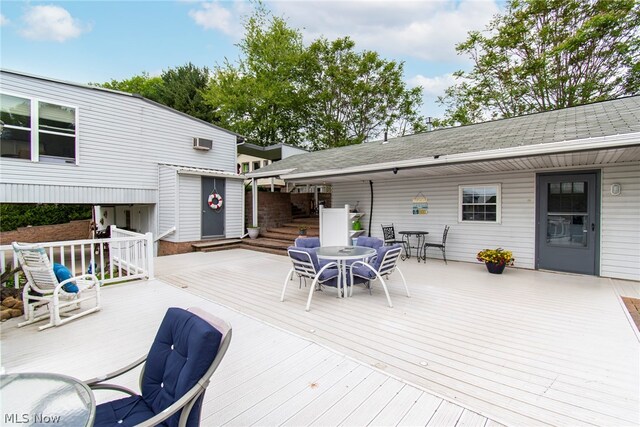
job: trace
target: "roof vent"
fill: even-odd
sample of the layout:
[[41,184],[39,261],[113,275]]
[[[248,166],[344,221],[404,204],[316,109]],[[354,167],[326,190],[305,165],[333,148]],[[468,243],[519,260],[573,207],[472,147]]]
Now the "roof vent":
[[209,139],[194,137],[193,140],[193,148],[199,150],[211,150],[213,141]]

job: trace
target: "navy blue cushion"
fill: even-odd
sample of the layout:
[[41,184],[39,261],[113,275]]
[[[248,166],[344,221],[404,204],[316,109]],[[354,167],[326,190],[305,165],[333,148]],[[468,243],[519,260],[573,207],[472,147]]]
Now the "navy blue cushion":
[[[151,418],[156,415],[147,405],[142,396],[131,396],[125,398],[101,404],[96,407],[96,413],[94,427],[107,427],[120,426],[127,427],[137,425]],[[162,423],[161,426],[167,426],[167,423]],[[117,422],[123,420],[121,424]]]
[[384,244],[383,240],[373,237],[359,236],[361,237],[358,237],[356,242],[357,246],[369,247],[372,248],[377,249],[383,246]]
[[[309,262],[309,257],[313,265],[317,273],[318,271],[328,263],[333,262],[330,260],[319,260],[316,253],[316,248],[308,248],[291,246],[287,249],[294,251],[289,253],[289,256],[293,259],[305,262]],[[323,271],[319,279],[322,282],[328,281],[322,284],[332,286],[337,286],[337,281],[330,281],[329,280],[338,277],[338,270],[334,267],[330,267]]]
[[[137,403],[125,399],[105,404],[110,406],[97,411],[95,426],[102,425],[104,419],[114,416],[120,420],[122,416],[142,417],[159,413],[180,398],[197,383],[212,364],[221,343],[222,334],[211,325],[196,315],[180,308],[169,308],[161,324],[148,355],[141,384],[142,402]],[[199,424],[202,399],[202,394],[191,411],[187,424],[189,426],[195,426]],[[167,420],[165,425],[173,427],[178,425],[180,411]],[[135,405],[122,410],[121,405]],[[139,421],[124,425],[133,425]]]
[[[58,282],[62,282],[71,278],[74,277],[68,268],[63,265],[54,262],[53,266],[53,270]],[[62,286],[62,287],[65,292],[71,293],[75,293],[79,292],[78,286],[74,282],[70,282]]]
[[[383,246],[377,249],[377,255],[375,260],[370,265],[377,271],[378,271],[387,252],[394,249],[403,247],[399,244],[395,244],[390,246]],[[371,269],[362,265],[357,265],[352,268],[354,276],[358,276],[362,278],[370,279],[374,279],[376,275]]]
[[294,242],[295,247],[310,248],[316,248],[321,246],[320,243],[320,239],[317,237],[299,237],[295,239],[295,244]]

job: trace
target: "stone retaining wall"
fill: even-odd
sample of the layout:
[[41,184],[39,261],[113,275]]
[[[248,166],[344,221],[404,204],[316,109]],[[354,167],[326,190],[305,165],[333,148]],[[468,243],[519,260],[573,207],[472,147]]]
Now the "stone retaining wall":
[[78,220],[63,224],[21,227],[14,231],[0,232],[0,245],[8,245],[15,241],[29,243],[35,243],[55,241],[80,240],[90,238],[90,226],[91,220]]

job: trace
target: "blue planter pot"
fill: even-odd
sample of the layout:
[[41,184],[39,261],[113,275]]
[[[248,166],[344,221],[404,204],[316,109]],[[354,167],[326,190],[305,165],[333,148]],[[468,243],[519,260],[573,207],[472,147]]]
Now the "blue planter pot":
[[485,264],[489,273],[496,274],[502,274],[506,266],[506,263],[499,263],[486,262]]

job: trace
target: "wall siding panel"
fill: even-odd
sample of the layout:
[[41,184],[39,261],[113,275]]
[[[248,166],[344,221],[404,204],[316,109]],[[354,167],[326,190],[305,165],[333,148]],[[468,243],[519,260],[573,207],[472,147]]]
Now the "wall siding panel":
[[[640,164],[604,167],[602,173],[601,246],[600,268],[602,276],[636,280],[640,280]],[[615,197],[611,194],[610,189],[612,183],[619,183],[622,188],[621,194]]]
[[[5,73],[1,73],[0,90],[18,95],[71,105],[78,107],[79,165],[61,165],[27,161],[20,159],[0,158],[3,183],[36,183],[44,185],[83,186],[98,188],[157,188],[157,165],[163,163],[206,168],[235,172],[236,140],[235,136],[178,113],[145,101],[139,98]],[[209,151],[193,150],[191,137],[203,137],[213,139],[213,149]],[[73,193],[68,193],[69,203],[81,203],[73,198]],[[141,200],[128,200],[124,203],[141,203]],[[16,201],[2,198],[2,202]]]
[[200,240],[201,238],[201,214],[202,209],[201,202],[201,177],[192,175],[178,174],[178,231],[179,229],[178,241],[182,242]]
[[225,196],[225,238],[239,238],[243,233],[242,202],[242,196],[244,189],[243,181],[235,179],[226,179]]
[[[177,227],[177,184],[178,176],[174,169],[161,165],[158,172],[159,174],[158,219],[159,227],[158,233],[162,233],[175,226]],[[175,242],[177,241],[178,230],[175,232],[165,237],[164,240]]]

